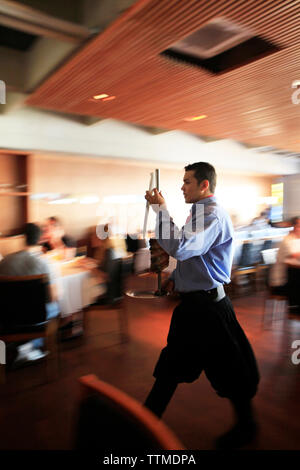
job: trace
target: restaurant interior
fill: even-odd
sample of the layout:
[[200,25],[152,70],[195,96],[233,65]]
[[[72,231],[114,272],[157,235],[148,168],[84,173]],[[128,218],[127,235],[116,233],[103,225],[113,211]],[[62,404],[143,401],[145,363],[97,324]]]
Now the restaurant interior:
[[[145,200],[145,191],[159,186],[176,226],[182,227],[192,207],[183,200],[182,188],[185,166],[202,160],[214,166],[217,174],[216,199],[231,217],[234,231],[234,251],[230,282],[225,289],[233,304],[236,316],[254,350],[261,379],[253,403],[260,430],[254,440],[243,447],[249,450],[300,450],[299,400],[300,382],[300,307],[292,305],[288,296],[275,294],[268,282],[285,239],[297,235],[293,218],[300,217],[300,88],[299,5],[298,1],[94,0],[0,0],[0,422],[0,450],[68,450],[78,448],[83,427],[96,426],[78,418],[83,396],[92,390],[102,398],[97,440],[82,439],[87,447],[103,446],[105,429],[100,419],[116,420],[105,444],[117,448],[134,421],[136,437],[150,428],[157,449],[215,450],[215,439],[234,422],[229,400],[217,396],[204,372],[196,382],[180,384],[160,421],[142,406],[153,384],[153,370],[166,341],[173,310],[179,301],[178,295],[161,295],[161,287],[176,267],[177,260],[170,255],[163,269],[154,269],[149,240],[154,237],[156,216]],[[49,268],[59,315],[46,321],[45,273],[29,272],[9,274],[1,270],[7,258],[28,250],[27,231],[38,226],[40,231],[36,244],[42,260]],[[297,288],[300,281],[300,251],[284,261]],[[37,350],[25,349],[29,343],[43,337],[43,346]],[[129,415],[131,424],[118,423],[116,410]],[[15,329],[6,328],[10,313],[15,319]],[[40,317],[32,315],[39,297]],[[159,175],[159,179],[149,187],[150,176]]]

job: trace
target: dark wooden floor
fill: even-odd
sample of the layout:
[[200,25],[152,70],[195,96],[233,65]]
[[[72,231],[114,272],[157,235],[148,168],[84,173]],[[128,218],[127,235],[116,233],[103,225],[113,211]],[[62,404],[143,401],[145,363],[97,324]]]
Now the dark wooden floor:
[[[153,383],[152,371],[161,349],[164,346],[174,303],[167,299],[137,300],[126,298],[126,306],[129,328],[129,342],[121,342],[118,317],[115,311],[89,309],[88,322],[84,337],[61,343],[61,371],[57,380],[47,383],[44,362],[8,373],[6,385],[0,385],[1,411],[0,449],[70,449],[72,445],[72,432],[75,412],[79,394],[77,378],[86,374],[93,373],[143,402]],[[300,338],[300,317],[287,317],[263,328],[262,319],[264,304],[264,292],[234,300],[237,317],[248,336],[256,354],[261,374],[261,381],[258,393],[254,400],[255,407],[261,430],[256,441],[248,449],[300,449],[300,365],[294,365],[291,361],[292,350],[291,345],[293,341]],[[164,420],[177,435],[188,449],[213,449],[215,438],[230,427],[234,420],[229,401],[218,397],[203,374],[198,381],[191,384],[180,384],[164,416]],[[153,285],[154,279],[139,278],[128,281],[141,288]]]

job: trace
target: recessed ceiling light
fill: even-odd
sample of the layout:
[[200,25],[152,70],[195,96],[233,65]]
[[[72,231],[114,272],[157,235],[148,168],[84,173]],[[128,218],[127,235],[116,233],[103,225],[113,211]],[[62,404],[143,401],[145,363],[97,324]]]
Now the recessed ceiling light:
[[113,96],[110,96],[103,98],[102,102],[103,101],[110,101],[115,99],[117,97]]
[[184,118],[184,121],[190,122],[199,120],[203,119],[207,117],[206,115],[199,115],[201,116],[197,116]]
[[97,100],[102,99],[109,97],[109,95],[105,94],[99,94],[101,95],[97,95],[93,96],[93,99]]

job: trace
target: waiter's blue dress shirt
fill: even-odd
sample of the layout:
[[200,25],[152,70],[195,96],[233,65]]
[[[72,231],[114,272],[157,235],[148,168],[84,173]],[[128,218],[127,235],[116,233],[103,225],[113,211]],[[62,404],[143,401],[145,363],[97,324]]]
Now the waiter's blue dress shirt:
[[211,196],[194,203],[191,210],[190,215],[184,227],[180,231],[176,226],[171,218],[167,209],[162,207],[157,214],[156,223],[156,238],[163,249],[171,256],[177,260],[177,265],[170,278],[175,281],[175,290],[179,292],[189,292],[201,290],[209,290],[223,284],[229,283],[233,257],[233,227],[230,217],[223,208],[218,205],[215,196]]

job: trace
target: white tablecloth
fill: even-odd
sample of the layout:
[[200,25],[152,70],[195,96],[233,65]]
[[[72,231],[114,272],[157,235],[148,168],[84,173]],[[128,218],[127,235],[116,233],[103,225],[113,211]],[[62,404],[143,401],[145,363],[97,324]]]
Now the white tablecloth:
[[102,295],[107,289],[100,272],[97,276],[97,271],[93,271],[76,264],[76,259],[73,263],[55,263],[56,276],[56,282],[58,290],[58,300],[60,307],[62,317],[66,317],[72,314],[80,311],[95,301],[99,295]]

